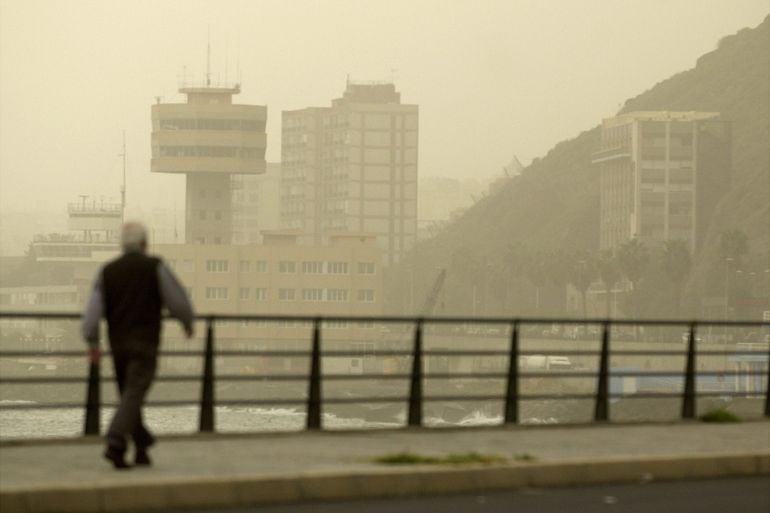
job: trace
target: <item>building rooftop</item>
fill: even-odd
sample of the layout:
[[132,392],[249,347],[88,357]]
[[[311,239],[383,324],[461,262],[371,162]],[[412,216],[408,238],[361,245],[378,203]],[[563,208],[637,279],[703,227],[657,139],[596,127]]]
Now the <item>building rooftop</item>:
[[354,82],[348,81],[342,98],[333,100],[333,105],[344,103],[369,103],[396,104],[400,104],[400,93],[397,92],[394,83],[376,82]]
[[709,119],[718,117],[720,114],[716,112],[682,111],[634,111],[610,118],[603,119],[603,127],[607,128],[627,124],[636,121],[692,121]]

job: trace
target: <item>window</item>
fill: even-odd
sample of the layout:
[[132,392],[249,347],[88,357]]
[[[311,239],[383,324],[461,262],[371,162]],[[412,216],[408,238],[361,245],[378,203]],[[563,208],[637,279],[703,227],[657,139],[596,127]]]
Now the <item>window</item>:
[[257,260],[256,265],[256,272],[260,273],[264,273],[268,272],[268,262],[265,260]]
[[242,273],[247,273],[251,272],[251,262],[247,260],[241,260],[239,263],[239,272]]
[[282,273],[295,273],[296,271],[296,263],[293,261],[280,261],[279,266],[279,272]]
[[227,260],[206,260],[206,271],[208,272],[221,273],[228,272],[229,268],[229,264]]
[[215,211],[214,216],[215,214],[215,219],[219,221],[220,219],[221,221],[222,217],[221,211]]
[[327,300],[330,301],[343,302],[348,300],[348,289],[327,289]]
[[319,261],[303,261],[303,273],[308,274],[323,274],[323,262]]
[[278,293],[278,297],[279,301],[295,301],[295,289],[279,288]]
[[268,292],[267,288],[256,288],[255,291],[255,299],[258,301],[267,301],[268,299]]
[[215,300],[228,300],[228,289],[225,287],[206,287],[205,294],[206,299]]
[[239,299],[242,300],[248,300],[249,298],[249,288],[240,287],[239,292]]
[[206,212],[205,210],[201,210],[200,212],[199,210],[199,219],[202,220],[206,220],[207,217]]
[[374,289],[359,289],[357,293],[357,300],[360,302],[374,302],[375,298]]
[[659,184],[665,183],[665,170],[659,169],[643,169],[641,179],[642,183]]
[[374,262],[359,262],[358,265],[358,273],[361,274],[375,274],[375,266]]
[[323,289],[317,288],[318,289],[302,289],[302,301],[322,301],[323,297]]
[[328,262],[328,274],[348,274],[349,270],[348,269],[349,267],[348,262]]
[[349,325],[347,321],[325,321],[324,326],[324,328],[331,329],[347,329]]
[[195,261],[192,259],[183,259],[181,262],[181,267],[178,269],[182,272],[194,272],[195,270]]

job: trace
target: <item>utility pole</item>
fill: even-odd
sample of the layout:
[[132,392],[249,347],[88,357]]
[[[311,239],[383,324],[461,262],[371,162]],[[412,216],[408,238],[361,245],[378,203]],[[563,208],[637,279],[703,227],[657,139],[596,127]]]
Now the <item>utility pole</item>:
[[206,86],[209,87],[210,85],[210,56],[211,52],[210,45],[210,26],[209,24],[207,35],[207,53],[206,76]]
[[122,137],[122,153],[118,156],[122,156],[122,174],[121,197],[121,227],[125,221],[126,189],[126,151],[125,134],[125,130],[123,130]]

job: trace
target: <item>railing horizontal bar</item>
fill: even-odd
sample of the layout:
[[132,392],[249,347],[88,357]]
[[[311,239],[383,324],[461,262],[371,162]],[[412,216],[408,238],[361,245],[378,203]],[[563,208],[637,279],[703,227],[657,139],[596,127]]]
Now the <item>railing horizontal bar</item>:
[[[87,351],[84,345],[83,351],[59,351],[51,352],[29,351],[17,351],[13,350],[9,351],[0,351],[0,358],[21,357],[37,357],[41,358],[54,357],[81,357],[85,358],[87,355]],[[102,352],[102,356],[109,355],[109,353]]]
[[[414,324],[418,319],[424,324],[469,324],[478,325],[501,324],[510,325],[513,321],[520,324],[595,325],[609,324],[619,326],[674,326],[685,327],[694,324],[698,326],[757,327],[768,327],[768,321],[719,320],[669,319],[648,319],[644,320],[593,318],[558,318],[536,317],[459,317],[439,316],[431,317],[391,316],[371,316],[330,315],[320,318],[321,322],[342,322],[357,323],[391,323]],[[250,315],[223,314],[198,314],[195,320],[232,321],[291,321],[307,323],[302,327],[310,330],[317,316],[280,314]],[[80,320],[82,314],[73,312],[8,312],[0,311],[0,318]]]
[[[324,398],[324,403],[332,404],[405,403],[408,398],[404,396],[386,396],[384,397]],[[83,403],[25,403],[21,404],[0,404],[0,411],[7,410],[69,409],[83,409]],[[274,399],[270,400],[217,400],[217,406],[301,405],[306,403],[306,399]],[[595,400],[595,394],[520,394],[519,399],[523,401],[540,400]],[[464,396],[449,395],[445,396],[428,396],[423,398],[424,401],[449,401],[458,402],[481,401],[500,401],[505,399],[502,395],[470,395]],[[681,397],[681,392],[660,392],[658,393],[637,393],[633,394],[609,393],[609,397],[628,399],[663,399],[668,398],[677,399]],[[715,391],[713,392],[699,392],[697,397],[735,397],[760,396],[762,392],[732,391]],[[145,403],[149,407],[193,407],[197,404],[195,400],[165,400]],[[113,408],[118,405],[115,403],[102,403],[101,406]]]
[[23,410],[46,409],[65,409],[69,408],[78,409],[84,409],[84,405],[82,401],[75,403],[31,403],[9,404],[0,404],[0,411],[5,410]]
[[[85,383],[89,380],[87,376],[81,377],[18,377],[0,378],[0,384],[51,384],[74,383],[80,384],[81,383]],[[102,377],[101,382],[110,381],[114,381],[114,379],[106,378]]]
[[[305,375],[275,375],[218,375],[216,380],[234,382],[285,381],[305,382],[309,378]],[[20,377],[0,378],[0,384],[44,384],[87,383],[87,377]],[[410,378],[410,374],[331,374],[322,376],[323,381],[405,380]],[[423,375],[424,379],[467,379],[498,380],[507,378],[507,374],[503,373],[429,373]],[[574,378],[591,379],[596,377],[596,372],[543,371],[541,372],[520,372],[519,376],[523,379],[530,378]],[[613,377],[681,377],[681,372],[615,371],[609,371]],[[197,382],[201,378],[196,375],[172,375],[170,376],[159,376],[155,379],[155,383],[172,382]],[[733,371],[698,371],[695,376],[734,376]],[[740,376],[768,376],[769,372],[759,371],[740,372]],[[115,377],[101,377],[101,382],[110,383],[115,381]]]
[[[302,357],[309,357],[310,353],[303,351],[218,351],[217,356]],[[0,358],[25,357],[86,357],[86,351],[70,351],[46,353],[22,351],[0,351]],[[478,356],[508,356],[508,352],[502,351],[426,351],[422,354],[427,357],[434,356],[453,356],[457,357]],[[522,350],[518,353],[523,356],[598,356],[598,351],[553,350],[549,351]],[[686,351],[612,350],[612,356],[686,356]],[[321,354],[327,357],[341,356],[362,357],[395,356],[410,356],[412,352],[404,351],[379,351],[365,355],[353,352],[338,352],[326,351]],[[698,356],[764,356],[766,351],[733,351],[699,350]],[[202,357],[203,353],[199,351],[170,351],[158,353],[160,357]],[[101,355],[108,358],[111,353],[105,352]]]

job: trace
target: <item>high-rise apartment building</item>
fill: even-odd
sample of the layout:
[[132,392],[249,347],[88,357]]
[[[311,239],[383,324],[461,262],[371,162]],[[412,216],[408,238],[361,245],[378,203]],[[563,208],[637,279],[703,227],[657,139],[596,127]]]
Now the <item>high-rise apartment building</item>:
[[231,180],[233,208],[232,233],[232,243],[237,245],[250,244],[259,244],[263,242],[263,232],[276,230],[280,229],[280,163],[267,163],[266,172],[261,174],[239,175],[233,175]]
[[152,149],[151,172],[186,174],[185,240],[189,243],[204,244],[230,244],[232,237],[232,209],[231,176],[235,174],[252,174],[264,172],[266,141],[265,127],[267,111],[265,106],[232,104],[232,96],[240,92],[240,86],[226,87],[213,87],[208,82],[202,86],[183,86],[179,91],[187,96],[187,103],[159,103],[152,106]]
[[394,264],[415,244],[417,227],[418,105],[403,104],[393,83],[348,83],[343,96],[332,101],[331,107],[311,107],[300,110],[283,112],[282,129],[281,218],[282,228],[297,230],[314,244],[319,244],[329,233],[350,232],[373,234],[384,251],[384,264]]
[[603,120],[600,148],[593,156],[593,163],[600,168],[600,247],[604,249],[613,248],[635,237],[648,244],[655,245],[667,240],[686,240],[692,251],[701,243],[718,199],[729,189],[731,160],[731,127],[728,121],[718,120],[718,113],[696,112],[634,112]]

